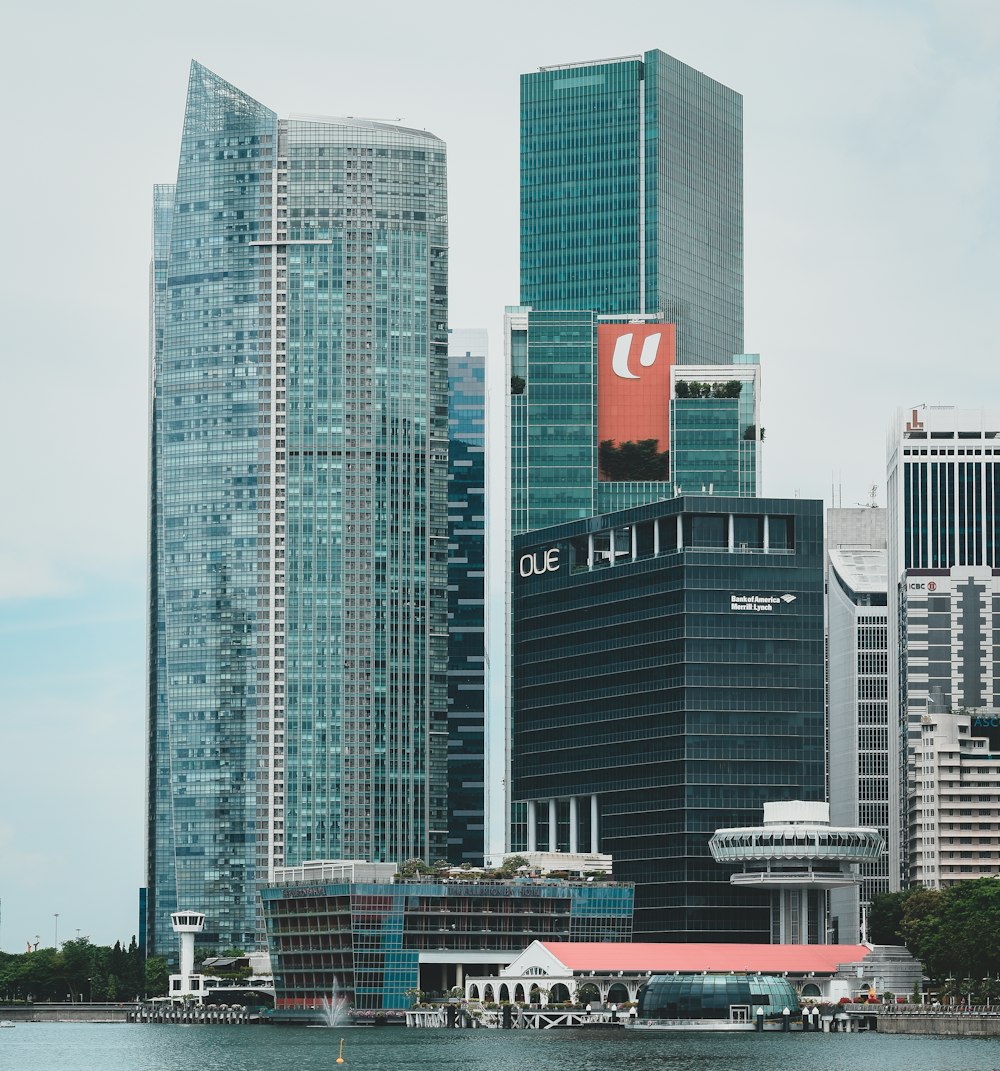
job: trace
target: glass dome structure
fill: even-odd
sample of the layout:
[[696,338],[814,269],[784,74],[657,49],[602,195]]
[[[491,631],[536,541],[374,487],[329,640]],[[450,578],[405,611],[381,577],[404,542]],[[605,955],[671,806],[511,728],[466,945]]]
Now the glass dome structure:
[[752,1020],[758,1008],[763,1007],[766,1018],[780,1017],[784,1008],[798,1011],[799,999],[794,986],[785,977],[744,973],[706,974],[654,974],[640,994],[638,1020],[675,1019],[731,1019],[733,1007],[747,1009],[746,1018]]

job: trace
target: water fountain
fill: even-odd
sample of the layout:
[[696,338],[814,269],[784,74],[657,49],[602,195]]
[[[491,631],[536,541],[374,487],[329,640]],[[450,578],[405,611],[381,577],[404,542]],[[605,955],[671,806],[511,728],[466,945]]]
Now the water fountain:
[[319,1008],[321,1023],[311,1025],[321,1028],[333,1028],[350,1026],[349,1005],[346,997],[340,994],[338,984],[335,978],[333,985],[332,993],[328,996],[324,997]]

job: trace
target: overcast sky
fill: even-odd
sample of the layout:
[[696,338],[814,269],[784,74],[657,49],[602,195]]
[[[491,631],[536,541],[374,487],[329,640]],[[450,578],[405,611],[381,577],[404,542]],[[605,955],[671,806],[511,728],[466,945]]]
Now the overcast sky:
[[884,440],[892,410],[917,403],[994,404],[1000,379],[995,342],[1000,122],[1000,5],[988,0],[657,2],[361,3],[183,0],[158,4],[12,0],[0,22],[0,70],[6,107],[3,183],[2,358],[3,522],[0,539],[0,949],[19,952],[37,934],[46,945],[76,933],[105,944],[137,933],[137,889],[142,882],[147,382],[147,287],[151,186],[174,179],[189,61],[194,57],[281,114],[304,112],[393,118],[434,131],[449,143],[451,204],[451,323],[457,327],[486,326],[498,356],[501,306],[517,302],[518,75],[542,65],[663,49],[744,94],[747,350],[762,353],[766,493],[828,498],[835,481],[846,505],[864,501],[872,483],[884,502]]

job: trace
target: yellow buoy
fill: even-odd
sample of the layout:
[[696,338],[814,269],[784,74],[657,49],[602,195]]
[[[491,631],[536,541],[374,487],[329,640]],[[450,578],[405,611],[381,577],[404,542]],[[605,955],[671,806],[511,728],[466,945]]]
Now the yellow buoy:
[[340,1040],[340,1045],[339,1054],[336,1060],[336,1064],[341,1064],[345,1063],[343,1056],[343,1037]]

